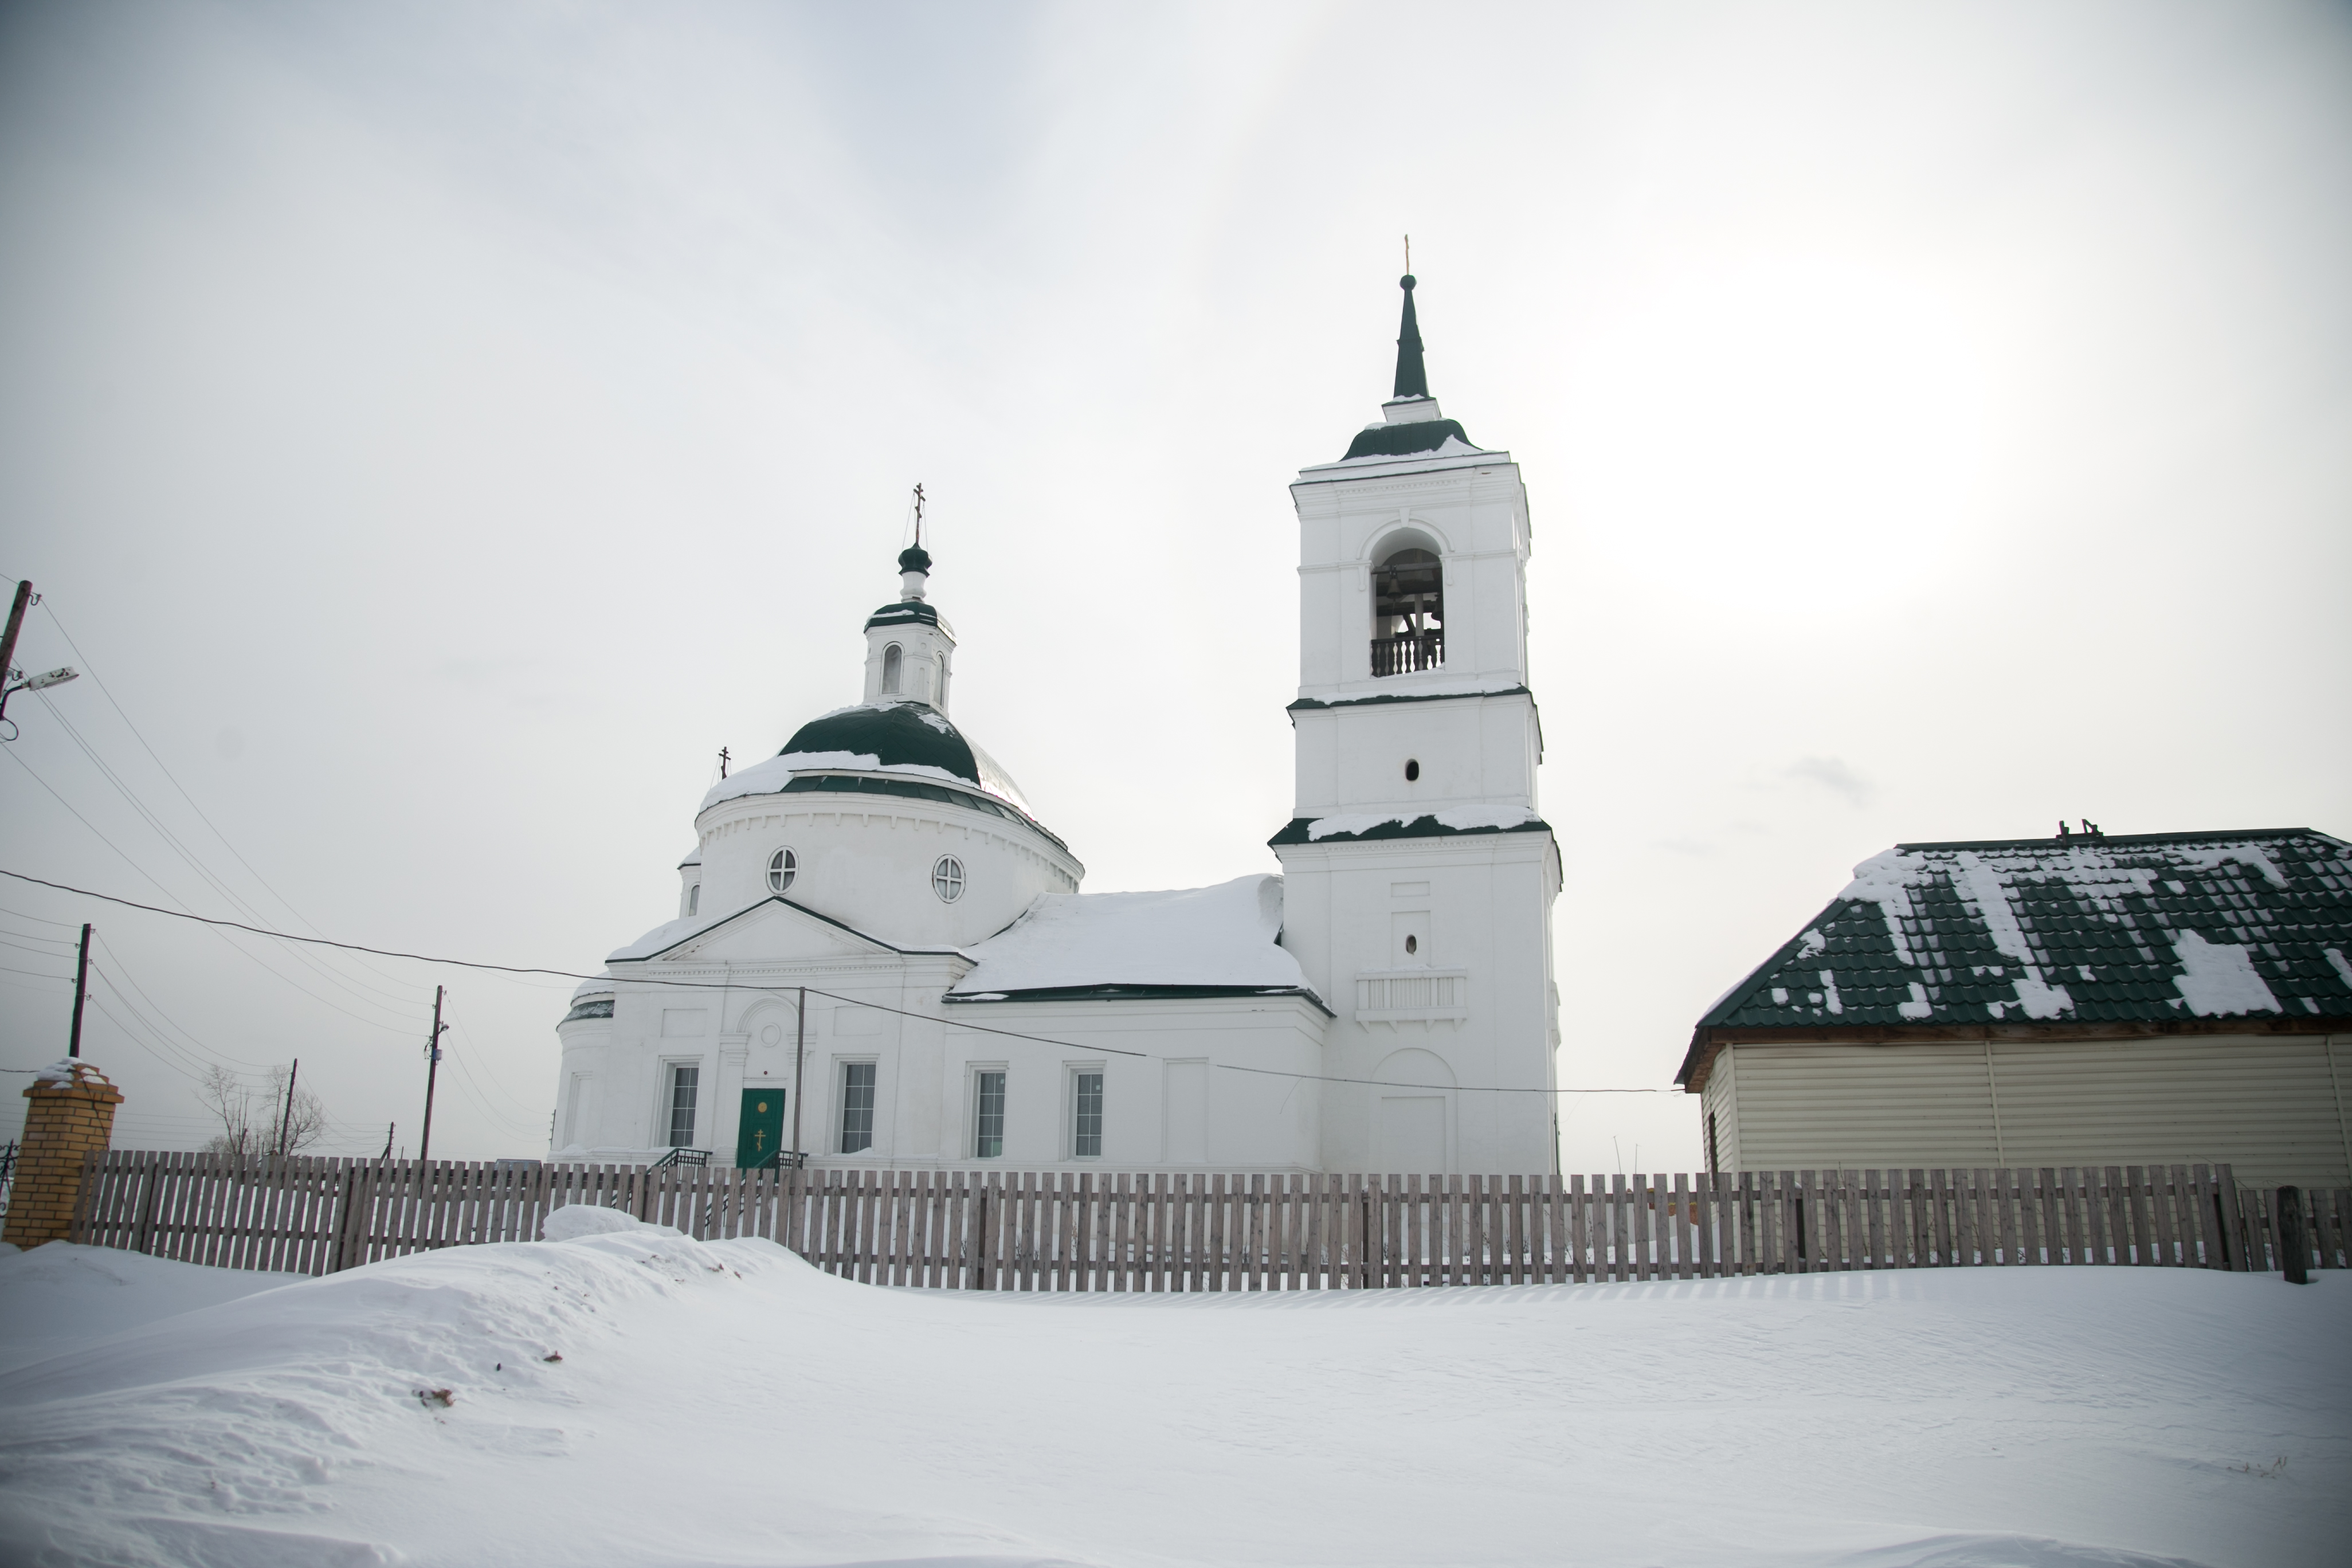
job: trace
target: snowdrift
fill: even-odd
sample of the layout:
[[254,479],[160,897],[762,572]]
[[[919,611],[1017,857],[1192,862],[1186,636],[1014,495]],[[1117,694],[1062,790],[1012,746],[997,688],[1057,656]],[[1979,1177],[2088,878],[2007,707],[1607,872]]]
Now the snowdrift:
[[832,1564],[897,1563],[1159,1564],[1833,1564],[1844,1568],[2147,1568],[2152,1563],[2335,1564],[2352,1526],[2352,1282],[2151,1269],[1923,1271],[1678,1283],[1220,1297],[1017,1297],[884,1290],[826,1278],[765,1241],[701,1244],[667,1230],[574,1218],[553,1228],[571,1239],[446,1250],[294,1284],[61,1246],[0,1259],[0,1365],[20,1346],[19,1316],[55,1327],[112,1291],[122,1298],[89,1337],[0,1373],[0,1560],[13,1563]]

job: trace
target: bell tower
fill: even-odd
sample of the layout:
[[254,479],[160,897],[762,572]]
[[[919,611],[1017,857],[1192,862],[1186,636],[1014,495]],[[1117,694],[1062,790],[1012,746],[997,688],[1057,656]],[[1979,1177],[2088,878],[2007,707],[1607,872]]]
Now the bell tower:
[[1430,395],[1412,278],[1406,275],[1393,393],[1339,460],[1305,468],[1291,487],[1300,539],[1300,685],[1289,710],[1296,736],[1294,819],[1270,841],[1286,871],[1284,940],[1338,1016],[1328,1046],[1328,1076],[1373,1081],[1326,1087],[1326,1170],[1543,1173],[1557,1169],[1554,1054],[1558,1039],[1549,921],[1561,879],[1559,853],[1537,801],[1543,738],[1527,664],[1529,511],[1520,471],[1507,452],[1477,447]]

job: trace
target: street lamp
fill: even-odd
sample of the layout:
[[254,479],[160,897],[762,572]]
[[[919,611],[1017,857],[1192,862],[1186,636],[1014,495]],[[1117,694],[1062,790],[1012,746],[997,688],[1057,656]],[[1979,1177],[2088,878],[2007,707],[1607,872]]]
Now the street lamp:
[[44,689],[78,679],[79,672],[69,667],[59,668],[27,678],[12,686],[0,686],[0,726],[5,726],[7,733],[0,735],[0,742],[16,739],[16,727],[5,717],[7,699],[19,691]]

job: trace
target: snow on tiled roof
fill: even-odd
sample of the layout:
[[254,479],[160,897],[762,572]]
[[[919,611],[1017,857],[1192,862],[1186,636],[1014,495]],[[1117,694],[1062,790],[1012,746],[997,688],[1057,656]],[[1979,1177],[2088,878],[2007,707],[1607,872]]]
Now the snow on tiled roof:
[[2225,1018],[2352,1017],[2352,845],[2306,828],[2240,832],[1900,845],[1855,867],[1854,879],[1814,921],[1707,1012],[1698,1028],[2139,1022]]

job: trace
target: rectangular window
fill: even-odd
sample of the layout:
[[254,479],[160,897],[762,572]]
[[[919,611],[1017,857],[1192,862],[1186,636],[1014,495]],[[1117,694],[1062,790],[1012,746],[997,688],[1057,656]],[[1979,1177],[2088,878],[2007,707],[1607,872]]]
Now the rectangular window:
[[1074,1075],[1074,1110],[1072,1152],[1074,1158],[1099,1158],[1102,1153],[1102,1125],[1104,1075],[1101,1071],[1080,1071]]
[[987,1070],[975,1073],[975,1120],[974,1155],[978,1158],[998,1158],[1003,1156],[1006,1074],[1004,1070]]
[[853,1062],[844,1064],[843,1093],[839,1152],[845,1154],[867,1151],[872,1148],[877,1068],[875,1062]]
[[672,1068],[669,1106],[669,1131],[668,1142],[671,1147],[689,1147],[694,1145],[698,1089],[698,1065],[677,1065]]

